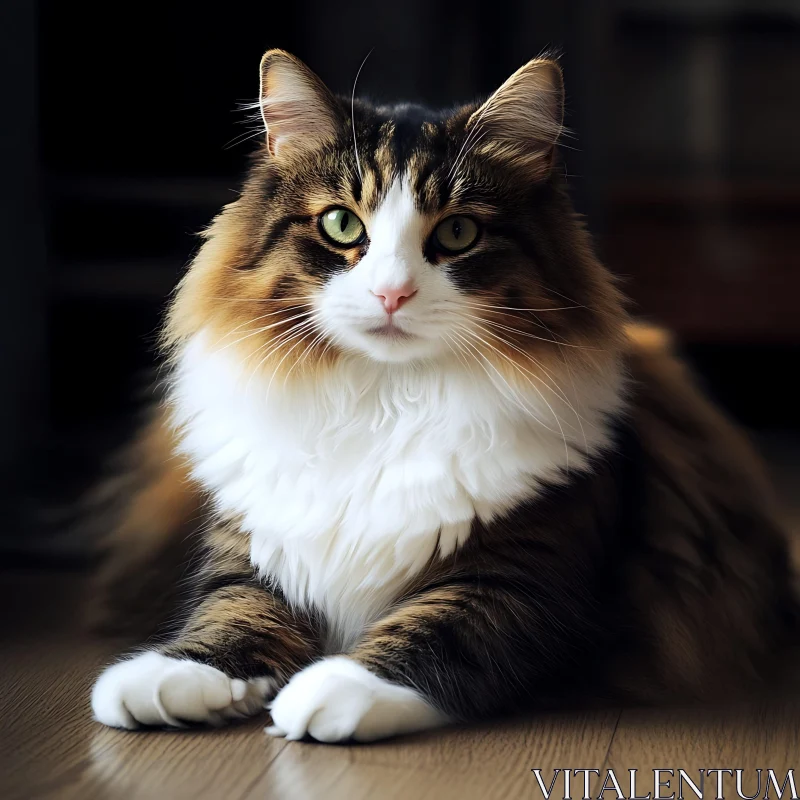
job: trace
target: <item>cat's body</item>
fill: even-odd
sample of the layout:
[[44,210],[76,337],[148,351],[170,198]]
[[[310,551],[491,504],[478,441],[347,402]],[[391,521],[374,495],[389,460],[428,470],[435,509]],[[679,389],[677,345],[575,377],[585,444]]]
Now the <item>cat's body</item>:
[[[469,370],[455,356],[424,365],[371,364],[362,359],[343,359],[321,375],[304,375],[287,385],[254,379],[226,352],[216,352],[212,342],[202,335],[187,346],[175,379],[176,417],[185,427],[183,448],[224,515],[235,517],[250,536],[250,561],[263,579],[275,582],[291,605],[319,609],[329,629],[326,651],[340,652],[354,646],[367,624],[382,616],[433,557],[448,558],[468,540],[474,520],[489,524],[524,502],[534,500],[543,486],[564,482],[588,465],[584,450],[613,449],[613,414],[624,406],[621,369],[577,389],[566,381],[568,397],[542,398],[534,386],[510,383],[515,392],[498,396],[497,378],[476,365]],[[573,405],[582,416],[581,425],[562,423],[563,437],[551,410],[555,405],[566,420]]]
[[[531,61],[482,106],[447,115],[357,105],[355,118],[299,63],[273,50],[262,67],[262,101],[269,134],[240,200],[219,216],[172,306],[166,333],[172,364],[169,413],[149,428],[154,452],[173,451],[174,460],[150,473],[122,530],[127,541],[149,513],[159,520],[139,561],[153,560],[206,497],[202,563],[193,573],[193,595],[182,631],[154,651],[111,667],[94,688],[93,707],[101,722],[127,727],[251,714],[276,688],[272,731],[278,735],[369,739],[599,691],[648,700],[726,692],[758,677],[762,661],[785,641],[793,607],[785,543],[773,520],[769,490],[746,443],[695,390],[663,340],[627,323],[620,296],[595,258],[553,166],[553,145],[560,129],[561,81],[552,62]],[[116,553],[135,566],[137,551],[125,542]]]

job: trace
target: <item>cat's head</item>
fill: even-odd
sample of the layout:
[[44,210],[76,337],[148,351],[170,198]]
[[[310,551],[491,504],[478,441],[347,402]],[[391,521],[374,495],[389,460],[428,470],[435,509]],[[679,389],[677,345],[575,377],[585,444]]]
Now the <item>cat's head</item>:
[[594,259],[588,239],[567,198],[557,159],[557,141],[562,131],[563,91],[560,67],[552,60],[536,59],[521,67],[487,101],[437,113],[413,105],[377,106],[334,96],[306,66],[283,51],[269,51],[262,60],[260,104],[266,131],[240,199],[226,208],[205,234],[206,241],[179,290],[168,322],[167,337],[175,345],[203,330],[216,347],[236,351],[242,361],[269,372],[316,368],[355,354],[377,362],[413,362],[447,358],[479,363],[524,362],[529,370],[539,356],[563,358],[563,347],[602,348],[614,341],[622,318],[619,297],[606,271]]

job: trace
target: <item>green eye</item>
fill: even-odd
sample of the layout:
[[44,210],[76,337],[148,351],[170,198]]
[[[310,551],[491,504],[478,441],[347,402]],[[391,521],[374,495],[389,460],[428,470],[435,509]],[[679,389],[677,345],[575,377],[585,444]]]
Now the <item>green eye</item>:
[[459,253],[465,251],[475,243],[478,237],[479,231],[477,224],[469,216],[455,215],[446,219],[438,225],[434,233],[434,240],[441,250],[451,253]]
[[322,234],[330,241],[338,246],[347,247],[358,245],[364,241],[366,232],[364,225],[358,217],[351,211],[345,208],[337,207],[324,212],[320,217],[319,224]]

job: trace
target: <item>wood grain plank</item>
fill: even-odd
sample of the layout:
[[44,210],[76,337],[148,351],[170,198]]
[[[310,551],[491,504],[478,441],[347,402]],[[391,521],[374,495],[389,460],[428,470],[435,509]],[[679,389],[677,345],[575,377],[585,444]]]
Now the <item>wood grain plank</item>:
[[[767,782],[766,769],[774,769],[782,784],[788,769],[800,767],[800,696],[784,696],[734,705],[728,708],[690,708],[666,710],[624,710],[610,750],[607,766],[628,781],[628,769],[640,770],[641,794],[653,790],[653,769],[684,769],[697,784],[700,779],[700,772],[712,769],[743,769],[744,793],[753,795],[757,787],[757,767],[765,770],[761,780]],[[705,774],[706,796],[715,796],[717,788],[717,773]],[[735,778],[727,775],[723,778],[724,797],[736,797]],[[766,786],[763,782],[760,793],[763,798]],[[664,788],[663,793],[667,795],[672,791]]]

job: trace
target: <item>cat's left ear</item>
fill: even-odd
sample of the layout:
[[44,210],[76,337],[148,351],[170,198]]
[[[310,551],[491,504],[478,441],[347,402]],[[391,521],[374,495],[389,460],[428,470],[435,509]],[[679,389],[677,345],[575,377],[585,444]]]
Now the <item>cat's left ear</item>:
[[286,52],[278,49],[268,51],[262,58],[260,69],[260,108],[267,132],[267,142],[270,153],[279,159],[316,149],[328,141],[334,138],[341,123],[341,112],[333,95],[325,85],[303,62]]
[[558,64],[553,60],[541,58],[532,60],[519,69],[472,114],[466,126],[467,134],[475,142],[474,153],[512,162],[516,168],[526,169],[532,179],[545,179],[552,168],[556,143],[563,130],[564,90],[562,72]]

